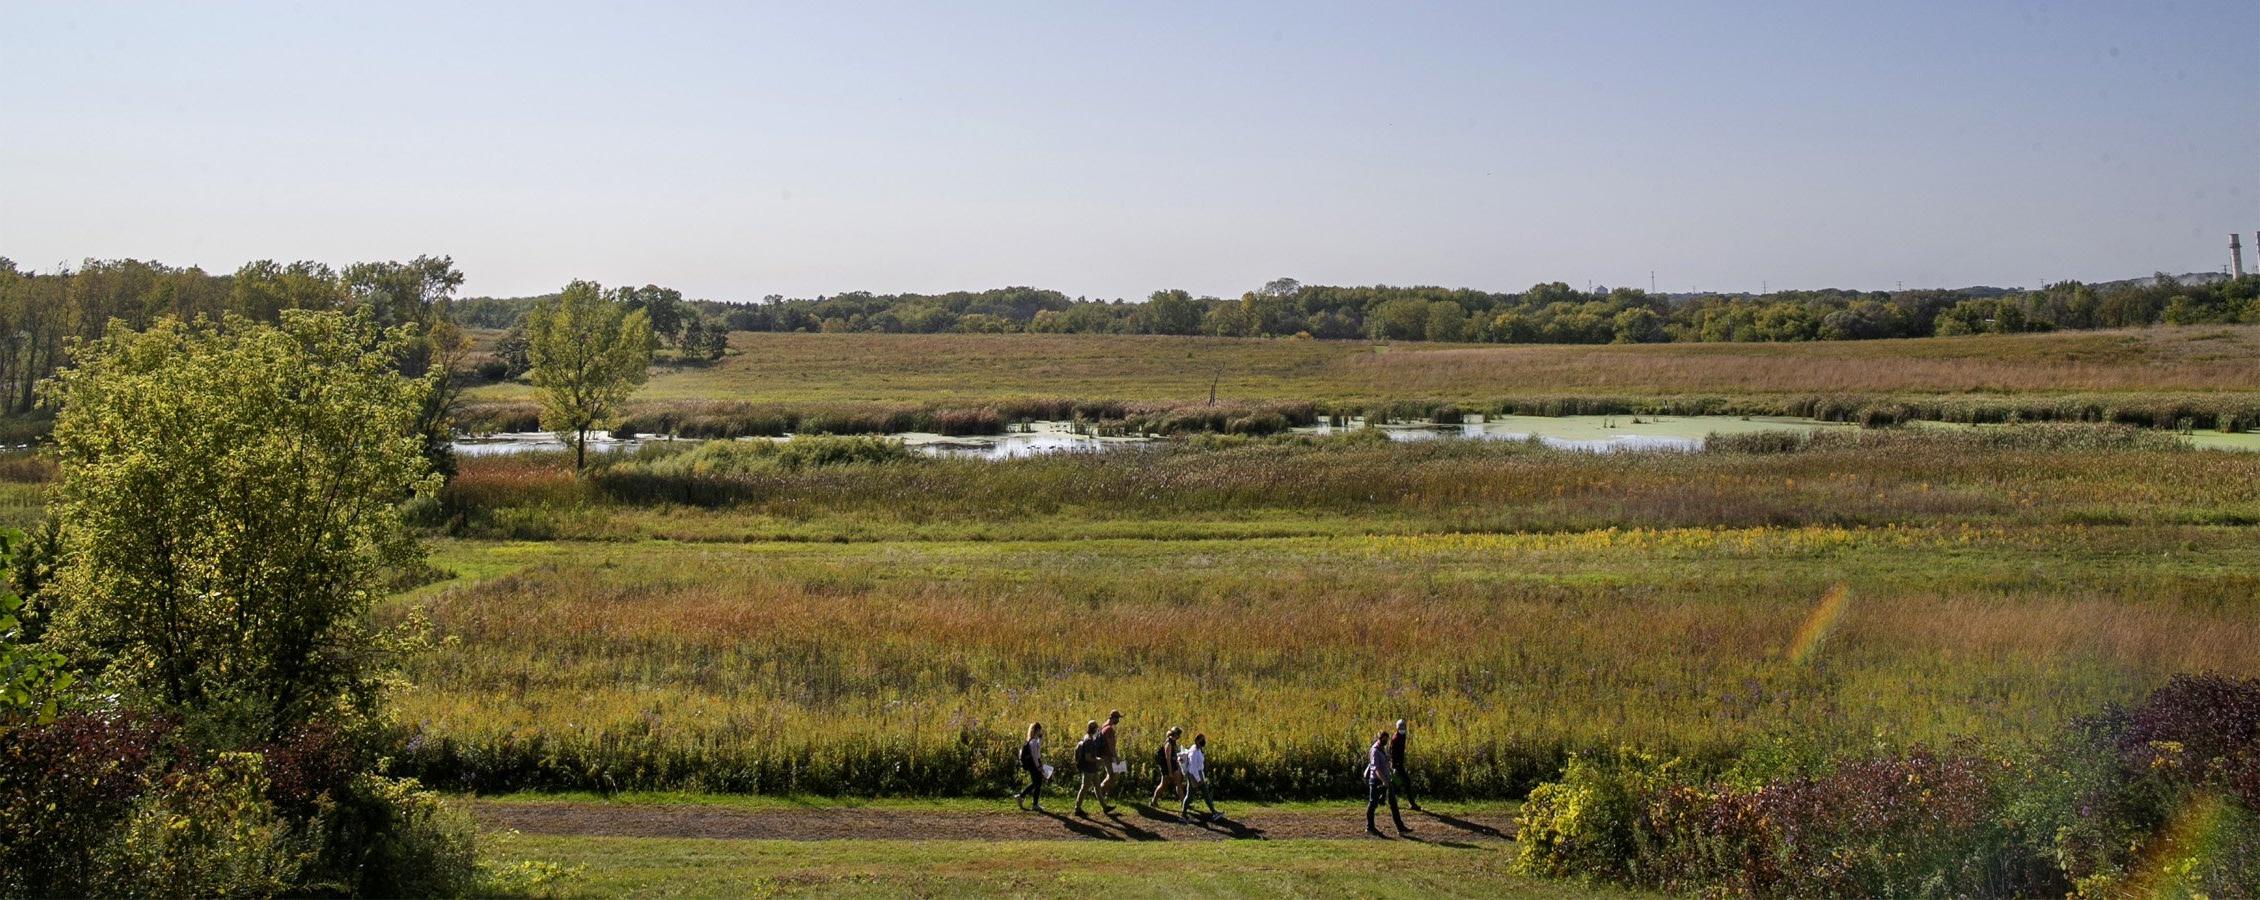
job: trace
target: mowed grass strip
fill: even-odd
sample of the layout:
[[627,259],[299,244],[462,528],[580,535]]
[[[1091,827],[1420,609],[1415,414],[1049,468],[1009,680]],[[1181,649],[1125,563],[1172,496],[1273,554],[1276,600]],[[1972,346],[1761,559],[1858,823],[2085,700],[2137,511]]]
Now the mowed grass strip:
[[570,897],[954,896],[1011,897],[1300,897],[1304,896],[1590,898],[1645,896],[1619,891],[1508,875],[1513,844],[1491,843],[1450,846],[1400,841],[1242,841],[1209,843],[906,841],[784,841],[507,835],[491,840],[496,859],[551,862],[573,870],[559,891]]
[[[1001,796],[1013,779],[1012,748],[1029,720],[1050,725],[1056,764],[1082,721],[1122,707],[1136,764],[1170,723],[1209,733],[1219,787],[1231,798],[1348,796],[1369,730],[1401,716],[1419,721],[1422,773],[1432,794],[1512,798],[1558,766],[1563,752],[1635,745],[1717,757],[1782,737],[1816,748],[2032,737],[2105,703],[2132,698],[2176,671],[2256,672],[2255,545],[2244,528],[1970,527],[1852,529],[1819,527],[1207,541],[1104,541],[711,546],[668,544],[493,545],[527,566],[468,585],[430,587],[392,606],[429,614],[448,643],[416,661],[395,711],[420,732],[402,762],[441,784],[480,790],[651,788],[789,793]],[[1850,602],[1796,653],[1823,597],[1841,585]],[[487,545],[455,544],[440,564],[482,559]]]
[[[645,402],[730,400],[766,403],[956,403],[1031,396],[1138,401],[1183,401],[1207,398],[1212,385],[1224,400],[1383,401],[1429,399],[1487,403],[1505,396],[1555,393],[1644,395],[1833,393],[1900,394],[2260,391],[2260,326],[2190,326],[2095,332],[1787,344],[1690,344],[1599,346],[1488,346],[1115,335],[732,334],[732,354],[714,365],[663,369],[635,398]],[[527,386],[499,383],[471,391],[473,400],[530,399]]]

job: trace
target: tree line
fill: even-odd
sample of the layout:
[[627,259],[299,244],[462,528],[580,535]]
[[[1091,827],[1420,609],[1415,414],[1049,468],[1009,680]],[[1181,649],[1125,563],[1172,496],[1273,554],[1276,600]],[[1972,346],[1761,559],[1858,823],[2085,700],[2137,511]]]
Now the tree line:
[[[165,319],[218,322],[233,316],[255,324],[277,324],[292,310],[367,313],[376,327],[413,326],[419,336],[396,361],[402,374],[416,379],[434,370],[467,377],[517,378],[530,372],[532,353],[523,324],[537,305],[558,303],[563,293],[502,300],[456,298],[465,276],[448,256],[419,256],[411,260],[359,262],[339,268],[313,261],[254,261],[225,274],[134,259],[84,261],[78,268],[36,273],[0,256],[0,413],[21,415],[43,409],[35,387],[70,366],[73,345],[101,340],[116,324],[138,333]],[[683,358],[710,359],[721,356],[726,330],[720,319],[670,289],[655,286],[604,288],[576,281],[582,289],[598,291],[604,300],[644,314],[653,348],[674,347]],[[447,415],[465,378],[449,377],[426,396],[418,422],[427,440],[427,454],[443,473],[449,472]],[[469,369],[464,328],[513,328],[482,370]]]
[[[1142,302],[1072,298],[1057,291],[1022,286],[938,294],[852,292],[809,299],[766,298],[755,304],[690,301],[701,317],[731,331],[801,332],[1142,334],[1552,344],[1854,340],[2184,324],[2260,322],[2260,277],[2186,282],[2161,274],[2153,278],[2095,286],[2067,280],[2034,291],[1984,288],[1866,291],[1831,289],[1741,294],[1666,295],[1628,288],[1580,290],[1561,282],[1539,284],[1517,294],[1435,287],[1307,285],[1281,278],[1233,299],[1194,296],[1184,290],[1158,290]],[[535,298],[478,299],[481,325],[506,328]]]
[[[1233,300],[1162,289],[1143,301],[1093,300],[1025,286],[937,294],[853,292],[813,298],[770,296],[752,304],[688,299],[679,290],[653,285],[606,289],[606,298],[646,315],[656,350],[669,347],[680,362],[717,359],[727,350],[727,332],[1051,333],[1189,335],[1543,344],[1855,340],[2185,324],[2260,323],[2260,277],[2186,281],[2163,275],[2096,286],[2067,280],[2035,290],[1984,288],[1866,291],[1830,289],[1756,294],[1661,294],[1626,288],[1581,290],[1556,281],[1511,293],[1423,286],[1323,286],[1279,278]],[[23,413],[37,406],[33,386],[67,364],[71,340],[99,338],[113,319],[137,330],[165,315],[188,321],[232,314],[272,324],[285,309],[372,310],[379,325],[416,323],[428,337],[405,371],[458,361],[463,328],[504,329],[493,353],[472,375],[489,379],[521,379],[532,367],[524,324],[530,311],[561,296],[457,298],[463,275],[446,256],[361,263],[337,269],[318,262],[252,262],[227,275],[136,260],[89,260],[78,268],[39,274],[0,257],[0,412]],[[426,422],[436,425],[453,391],[442,389]]]

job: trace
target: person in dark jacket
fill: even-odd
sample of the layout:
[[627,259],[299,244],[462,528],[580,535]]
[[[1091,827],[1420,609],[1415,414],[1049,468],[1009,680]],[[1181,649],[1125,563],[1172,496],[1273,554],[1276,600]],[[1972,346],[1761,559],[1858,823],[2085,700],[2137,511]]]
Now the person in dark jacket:
[[1181,799],[1183,791],[1183,775],[1179,758],[1182,729],[1173,725],[1167,732],[1164,744],[1156,752],[1155,760],[1160,772],[1160,779],[1149,802],[1148,806],[1158,808],[1166,792],[1171,799]]
[[1386,800],[1399,833],[1408,833],[1411,829],[1407,827],[1402,818],[1391,781],[1392,768],[1389,750],[1390,732],[1384,731],[1378,733],[1369,750],[1369,763],[1365,775],[1369,790],[1369,803],[1367,813],[1369,834],[1382,835],[1375,823],[1375,815],[1378,807]]
[[1423,810],[1414,794],[1409,770],[1406,760],[1406,750],[1408,738],[1406,720],[1401,719],[1396,722],[1396,728],[1389,745],[1389,754],[1395,777],[1401,786],[1401,793],[1410,808],[1417,811]]
[[1086,796],[1098,795],[1103,810],[1112,811],[1106,804],[1102,787],[1105,764],[1103,754],[1099,723],[1095,720],[1087,723],[1085,736],[1076,746],[1074,757],[1079,779],[1074,814],[1085,817],[1084,804]]
[[1046,781],[1043,760],[1043,726],[1039,723],[1032,723],[1029,727],[1026,739],[1019,752],[1019,762],[1031,782],[1015,796],[1016,805],[1027,808],[1023,801],[1033,799],[1033,810],[1041,812],[1041,792]]

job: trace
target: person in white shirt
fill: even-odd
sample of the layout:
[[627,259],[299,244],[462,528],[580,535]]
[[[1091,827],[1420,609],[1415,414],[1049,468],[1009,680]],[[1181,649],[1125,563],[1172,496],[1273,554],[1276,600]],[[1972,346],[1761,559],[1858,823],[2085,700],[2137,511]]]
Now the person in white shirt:
[[1027,808],[1024,802],[1032,798],[1034,811],[1043,811],[1041,804],[1041,792],[1047,778],[1043,761],[1043,726],[1039,723],[1032,723],[1028,730],[1026,739],[1019,753],[1019,763],[1030,779],[1030,784],[1015,795],[1016,805]]
[[1196,734],[1190,747],[1178,753],[1183,782],[1183,802],[1181,806],[1181,820],[1189,824],[1192,820],[1190,806],[1195,790],[1199,792],[1208,809],[1207,818],[1212,820],[1220,816],[1215,806],[1205,774],[1205,734]]

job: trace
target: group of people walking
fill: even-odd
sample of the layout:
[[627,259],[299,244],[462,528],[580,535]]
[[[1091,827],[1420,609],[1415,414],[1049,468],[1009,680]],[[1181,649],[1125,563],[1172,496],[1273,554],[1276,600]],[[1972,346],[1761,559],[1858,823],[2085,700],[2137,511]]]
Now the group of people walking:
[[[1205,754],[1207,743],[1206,734],[1196,734],[1189,746],[1182,743],[1183,729],[1172,726],[1155,753],[1155,763],[1162,774],[1148,805],[1159,808],[1165,794],[1180,801],[1179,820],[1189,824],[1195,819],[1191,804],[1197,794],[1207,808],[1204,820],[1219,818],[1208,784]],[[1103,726],[1097,719],[1087,723],[1084,736],[1074,747],[1073,756],[1079,780],[1076,795],[1075,815],[1088,816],[1083,804],[1094,798],[1106,814],[1115,812],[1112,801],[1119,777],[1126,776],[1129,764],[1120,757],[1118,727],[1123,713],[1111,710]],[[1014,796],[1020,807],[1042,811],[1041,792],[1054,770],[1043,762],[1044,729],[1041,723],[1032,723],[1019,752],[1019,762],[1030,783]]]
[[1397,784],[1402,783],[1405,800],[1416,811],[1422,810],[1412,792],[1412,782],[1406,765],[1407,721],[1401,719],[1396,722],[1395,732],[1380,731],[1369,750],[1365,779],[1368,787],[1367,821],[1369,833],[1379,834],[1375,819],[1376,810],[1385,801],[1389,807],[1397,832],[1402,833],[1410,831],[1403,819],[1397,803]]
[[[1221,818],[1210,791],[1206,763],[1207,735],[1195,734],[1189,745],[1182,743],[1183,729],[1172,725],[1153,755],[1160,778],[1149,800],[1149,807],[1161,808],[1165,796],[1180,801],[1179,820],[1190,825],[1196,817],[1192,807],[1196,794],[1207,808],[1203,822]],[[1096,719],[1087,723],[1084,735],[1074,746],[1073,759],[1078,778],[1074,815],[1086,818],[1085,800],[1095,798],[1104,814],[1116,811],[1112,800],[1119,778],[1127,775],[1128,765],[1119,752],[1118,726],[1124,714],[1114,709],[1102,723]],[[1386,802],[1399,833],[1409,832],[1398,805],[1399,784],[1406,802],[1416,811],[1422,810],[1414,796],[1406,760],[1408,723],[1400,718],[1393,732],[1381,731],[1370,748],[1364,776],[1368,788],[1367,831],[1380,835],[1375,819],[1378,808]],[[1055,769],[1044,762],[1044,727],[1040,722],[1030,724],[1017,761],[1030,781],[1013,798],[1020,808],[1044,811],[1040,795]]]

